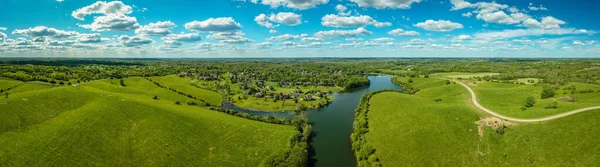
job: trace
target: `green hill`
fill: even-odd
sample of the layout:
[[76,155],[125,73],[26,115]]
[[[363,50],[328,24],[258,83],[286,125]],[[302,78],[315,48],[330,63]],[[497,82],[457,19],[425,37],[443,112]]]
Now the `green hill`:
[[[76,86],[66,86],[18,92],[11,95],[7,98],[0,98],[0,135],[0,166],[257,166],[268,156],[279,153],[289,148],[290,137],[296,132],[292,126],[278,125],[249,120],[205,109],[197,106],[177,105],[172,101],[187,98],[163,88],[152,88],[153,83],[140,78],[125,79],[126,86],[111,84],[109,80]],[[158,96],[159,100],[151,99],[154,95]]]

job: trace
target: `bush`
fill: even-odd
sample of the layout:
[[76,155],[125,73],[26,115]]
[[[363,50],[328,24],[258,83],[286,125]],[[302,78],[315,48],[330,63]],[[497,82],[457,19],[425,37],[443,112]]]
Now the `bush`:
[[440,98],[438,98],[433,101],[437,102],[441,102],[443,100]]
[[180,105],[182,103],[179,101],[175,101],[176,106],[177,105]]
[[524,103],[524,107],[528,108],[533,107],[536,102],[535,98],[533,96],[529,96],[525,101]]
[[191,100],[187,100],[186,103],[188,105],[197,105],[197,103],[195,101]]
[[543,99],[550,98],[555,96],[555,90],[553,88],[547,87],[545,88],[544,88],[542,93],[541,95],[541,99]]
[[158,100],[158,96],[155,95],[153,98],[154,100]]
[[551,102],[553,103],[549,103],[545,108],[546,109],[554,109],[558,108],[558,103],[556,102]]

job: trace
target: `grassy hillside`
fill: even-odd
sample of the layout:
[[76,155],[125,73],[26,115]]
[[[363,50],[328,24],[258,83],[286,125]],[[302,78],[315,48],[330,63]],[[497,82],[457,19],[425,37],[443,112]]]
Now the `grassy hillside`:
[[[470,85],[472,89],[476,92],[479,102],[484,106],[489,109],[507,116],[522,118],[536,118],[553,115],[564,112],[582,108],[600,105],[600,92],[597,91],[600,85],[583,84],[579,83],[572,83],[580,90],[593,90],[593,93],[580,93],[578,92],[575,94],[576,102],[570,102],[562,101],[558,98],[564,97],[567,98],[571,96],[570,91],[568,94],[564,94],[562,89],[558,90],[554,98],[541,99],[540,96],[543,88],[540,86],[503,83],[485,82],[481,82],[474,85]],[[532,107],[525,110],[521,110],[524,102],[530,95],[536,98],[536,104]],[[554,102],[558,103],[558,108],[554,109],[546,109],[545,107]]]
[[470,104],[467,90],[456,84],[446,84],[444,80],[433,78],[413,79],[414,86],[422,90],[414,95],[409,95],[392,92],[376,94],[371,99],[368,117],[369,121],[369,132],[366,136],[370,145],[375,148],[375,153],[384,166],[536,166],[591,166],[600,163],[600,145],[595,142],[595,137],[600,133],[600,129],[594,127],[600,126],[600,111],[591,111],[543,123],[529,124],[511,124],[504,129],[493,129],[484,125],[481,135],[475,122],[485,116]]
[[177,76],[173,75],[168,75],[170,76],[155,77],[151,77],[151,79],[159,83],[164,86],[172,88],[177,90],[183,92],[190,94],[211,104],[214,105],[220,106],[221,104],[222,98],[220,94],[219,93],[203,89],[193,86],[188,78],[181,78]]
[[[141,78],[125,79],[126,87],[111,84],[110,81],[101,81],[75,87],[67,86],[22,92],[0,99],[1,114],[0,121],[0,166],[257,166],[266,158],[287,149],[291,138],[295,131],[291,126],[269,124],[236,117],[195,106],[176,105],[172,102],[182,96],[172,92],[154,89]],[[158,94],[159,100],[154,100],[150,94]]]

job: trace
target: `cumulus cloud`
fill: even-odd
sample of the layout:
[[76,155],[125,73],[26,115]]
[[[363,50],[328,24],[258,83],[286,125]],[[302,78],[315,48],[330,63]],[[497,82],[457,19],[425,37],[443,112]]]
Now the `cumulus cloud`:
[[298,39],[302,37],[301,35],[293,35],[289,34],[285,34],[283,35],[275,36],[267,38],[266,40],[270,40],[270,41],[274,40],[281,41],[286,41]]
[[366,30],[366,29],[361,27],[354,30],[334,30],[324,31],[320,31],[314,34],[315,37],[326,38],[346,37],[350,37],[361,36],[370,35],[373,33],[370,31]]
[[152,23],[147,24],[149,25],[142,26],[138,29],[134,30],[136,34],[140,34],[152,36],[164,36],[168,35],[172,33],[171,29],[177,26],[172,22],[170,21],[158,21],[160,22]]
[[0,32],[0,41],[4,41],[7,37],[8,36],[4,33]]
[[131,17],[123,15],[108,15],[104,16],[99,16],[95,18],[93,23],[89,24],[79,25],[84,28],[90,29],[93,31],[129,31],[134,30],[140,27],[135,17]]
[[8,29],[5,27],[0,27],[0,31],[4,31]]
[[545,16],[547,17],[543,17],[541,22],[536,21],[538,20],[532,19],[530,18],[525,20],[523,23],[524,26],[531,28],[553,29],[558,29],[562,25],[567,23],[563,21],[555,18],[551,16]]
[[402,29],[398,29],[400,28],[396,29],[395,29],[388,32],[389,35],[398,36],[407,37],[418,36],[421,34],[415,31],[406,31]]
[[226,18],[210,18],[204,21],[193,21],[185,24],[185,28],[189,30],[205,32],[221,32],[232,31],[236,31],[242,28],[241,24],[236,22],[233,18],[229,17],[224,17]]
[[245,37],[245,33],[238,31],[234,31],[236,32],[215,32],[210,35],[207,36],[207,38],[220,41],[222,43],[241,44],[251,42],[253,41]]
[[499,31],[481,32],[474,35],[475,39],[488,40],[503,39],[507,39],[521,37],[531,36],[554,35],[565,35],[588,34],[593,34],[594,32],[587,31],[583,32],[579,30],[571,28],[561,28],[557,29],[515,29]]
[[305,37],[300,39],[302,40],[300,41],[307,42],[321,41],[323,40],[322,38],[310,37]]
[[361,7],[372,7],[378,9],[383,9],[387,8],[392,9],[409,9],[413,3],[419,3],[423,0],[349,0],[356,3]]
[[321,24],[324,25],[322,26],[341,28],[356,27],[363,27],[367,25],[373,25],[377,27],[384,27],[391,26],[391,23],[387,22],[379,22],[369,16],[364,15],[358,16],[342,16],[330,14],[323,16]]
[[132,13],[132,7],[124,4],[123,2],[119,1],[106,2],[102,1],[98,1],[88,6],[73,11],[71,15],[75,18],[80,20],[84,20],[85,15],[95,14],[114,15],[124,15]]
[[74,31],[67,31],[59,30],[54,28],[50,28],[45,26],[37,26],[33,28],[23,29],[18,29],[13,31],[12,34],[15,35],[21,35],[28,36],[32,38],[41,37],[62,38],[68,38],[73,37],[79,35],[79,33]]
[[467,17],[468,18],[472,16],[473,14],[471,12],[467,12],[467,13],[460,14],[464,17]]
[[254,44],[253,46],[260,49],[266,49],[271,48],[274,44],[270,42],[261,42],[263,43]]
[[466,40],[470,40],[473,38],[469,35],[461,35],[453,37],[450,41],[453,42],[462,42]]
[[[330,1],[328,0],[261,0],[261,4],[272,6],[270,7],[275,8],[282,6],[295,9],[304,10],[316,7],[317,5],[326,4]],[[259,1],[255,0],[252,2],[256,3]]]
[[260,25],[269,28],[273,28],[277,27],[271,22],[279,23],[291,26],[295,26],[300,24],[302,23],[301,18],[302,20],[302,16],[291,12],[279,12],[281,13],[274,14],[270,14],[270,17],[265,14],[261,14],[255,17],[255,22],[256,22]]
[[536,6],[532,6],[534,5],[531,3],[529,3],[529,7],[528,5],[529,10],[536,11],[544,11],[548,10],[547,8],[542,5],[538,6],[540,7]]
[[341,4],[337,4],[335,8],[338,13],[338,15],[345,16],[347,16],[351,14],[351,11],[346,12],[348,8],[345,6]]
[[275,30],[269,30],[269,33],[274,34],[278,32]]
[[182,42],[178,41],[171,40],[167,40],[163,42],[163,46],[167,47],[168,48],[178,48],[182,46],[183,44]]
[[449,21],[445,20],[436,20],[438,21],[431,20],[427,20],[424,22],[418,23],[414,25],[414,26],[427,30],[431,31],[446,32],[452,31],[452,30],[464,28],[462,24]]
[[82,43],[98,43],[107,41],[111,40],[107,38],[102,38],[101,34],[97,33],[93,33],[95,34],[80,34],[77,39],[77,42]]
[[143,36],[131,36],[123,35],[118,38],[119,42],[125,46],[130,47],[137,47],[153,43],[153,40],[147,37]]
[[164,41],[169,41],[186,42],[197,42],[202,40],[201,35],[200,35],[196,33],[181,33],[177,34],[170,34],[166,36],[161,38]]

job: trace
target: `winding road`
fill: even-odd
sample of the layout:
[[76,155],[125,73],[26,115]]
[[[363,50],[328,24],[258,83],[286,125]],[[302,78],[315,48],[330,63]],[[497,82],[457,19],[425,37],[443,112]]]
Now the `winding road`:
[[572,115],[586,111],[600,109],[600,106],[588,107],[570,111],[563,113],[546,117],[540,118],[528,119],[524,119],[516,118],[505,116],[488,109],[484,107],[477,101],[477,97],[475,93],[470,87],[463,83],[459,81],[455,81],[464,87],[469,91],[471,95],[471,99],[474,105],[478,108],[496,117],[510,121],[519,122],[539,122],[548,121],[568,116]]

